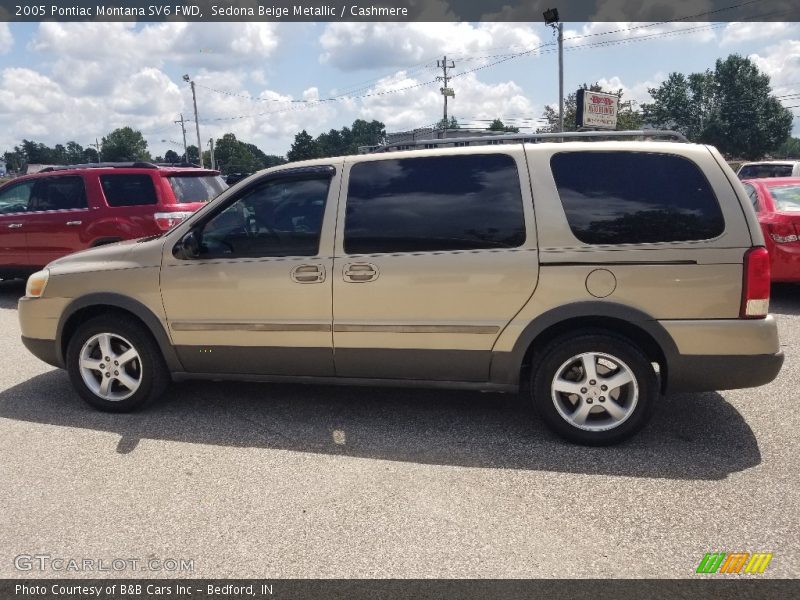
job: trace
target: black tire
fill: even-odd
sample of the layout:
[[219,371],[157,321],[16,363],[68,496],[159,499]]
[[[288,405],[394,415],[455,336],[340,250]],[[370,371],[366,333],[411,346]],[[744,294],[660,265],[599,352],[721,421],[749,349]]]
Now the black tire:
[[[585,330],[562,336],[548,343],[541,351],[536,353],[532,367],[531,390],[534,406],[550,428],[564,439],[577,444],[599,446],[615,444],[629,438],[643,428],[650,418],[660,395],[657,377],[651,362],[637,346],[626,338],[600,330]],[[610,381],[609,377],[625,373],[630,374],[632,382],[610,389],[602,381]],[[588,379],[580,355],[596,353],[586,360],[597,368],[597,380]],[[576,393],[556,391],[552,388],[576,384]],[[559,378],[560,384],[556,384],[555,379],[558,374],[567,376]],[[583,426],[578,425],[569,419],[579,422],[583,418]],[[596,385],[589,385],[590,381],[596,381]]]
[[[170,376],[159,347],[148,330],[136,320],[126,315],[116,314],[108,314],[95,317],[80,325],[69,340],[66,355],[66,368],[73,386],[82,398],[90,405],[100,410],[110,412],[129,412],[142,408],[162,395],[170,383]],[[114,339],[120,352],[125,349],[125,345],[119,345],[120,338],[128,342],[139,355],[125,367],[139,382],[136,391],[123,399],[113,400],[102,397],[93,391],[84,379],[80,368],[81,354],[85,344],[95,336],[104,333],[119,337]],[[112,389],[114,385],[121,397],[130,391],[119,383],[111,383]],[[102,376],[98,375],[97,382],[103,382]],[[106,365],[100,357],[104,370]]]

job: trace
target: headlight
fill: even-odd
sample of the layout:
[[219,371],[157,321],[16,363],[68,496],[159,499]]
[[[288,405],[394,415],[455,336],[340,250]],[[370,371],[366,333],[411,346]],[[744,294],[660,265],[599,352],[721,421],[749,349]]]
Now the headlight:
[[35,298],[43,296],[49,277],[49,270],[45,269],[34,273],[28,278],[26,286],[26,296]]

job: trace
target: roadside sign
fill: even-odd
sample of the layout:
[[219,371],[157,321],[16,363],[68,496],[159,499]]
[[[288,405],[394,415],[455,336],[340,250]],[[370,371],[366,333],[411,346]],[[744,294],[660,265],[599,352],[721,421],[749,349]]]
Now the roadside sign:
[[617,95],[591,91],[581,88],[577,93],[576,125],[577,129],[586,128],[615,130],[617,125],[619,97]]

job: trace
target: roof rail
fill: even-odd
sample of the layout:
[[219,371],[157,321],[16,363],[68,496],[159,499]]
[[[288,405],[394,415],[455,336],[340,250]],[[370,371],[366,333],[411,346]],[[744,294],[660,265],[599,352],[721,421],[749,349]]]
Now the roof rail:
[[451,144],[456,145],[488,145],[504,143],[517,143],[530,142],[537,143],[541,141],[556,140],[574,140],[598,138],[669,138],[678,142],[688,142],[687,138],[677,131],[669,130],[647,129],[645,130],[596,131],[579,131],[555,133],[526,133],[504,134],[493,136],[452,137],[441,139],[433,139],[407,140],[379,146],[370,152],[386,152],[393,148],[398,149],[407,149],[420,146],[427,147]]
[[39,171],[40,173],[76,169],[107,168],[137,168],[158,169],[157,165],[153,163],[144,161],[136,161],[134,162],[113,162],[89,163],[66,165],[60,165],[47,167]]

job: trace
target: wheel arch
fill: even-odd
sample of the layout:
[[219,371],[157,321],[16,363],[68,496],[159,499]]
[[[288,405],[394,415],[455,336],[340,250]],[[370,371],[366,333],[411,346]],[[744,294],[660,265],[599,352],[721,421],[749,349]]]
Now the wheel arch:
[[536,350],[562,335],[587,329],[599,329],[625,337],[638,346],[651,361],[659,364],[662,392],[666,387],[669,376],[669,369],[672,358],[678,354],[677,347],[669,334],[655,318],[635,308],[615,303],[590,301],[569,304],[549,310],[530,322],[523,330],[510,353],[494,353],[492,364],[492,381],[499,380],[527,386],[526,375],[531,365]]
[[118,236],[106,236],[104,237],[100,237],[92,241],[90,245],[91,248],[118,242],[123,241],[123,238]]
[[88,294],[72,301],[63,312],[58,324],[56,336],[56,345],[59,359],[63,365],[66,355],[66,348],[70,338],[79,325],[87,319],[99,315],[110,313],[124,313],[136,319],[154,338],[170,371],[174,372],[183,370],[182,366],[166,332],[159,319],[148,307],[138,301],[123,295],[107,292]]

